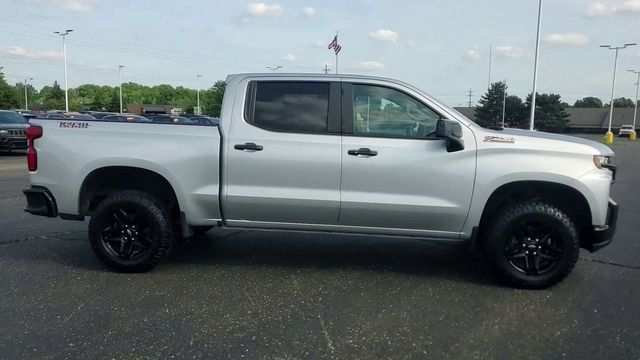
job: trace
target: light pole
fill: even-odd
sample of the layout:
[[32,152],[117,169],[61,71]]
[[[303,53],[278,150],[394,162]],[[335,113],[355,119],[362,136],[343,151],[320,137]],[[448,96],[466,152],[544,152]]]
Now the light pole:
[[25,100],[25,110],[28,110],[28,93],[27,88],[28,86],[27,81],[32,80],[34,79],[32,78],[25,78],[24,81]]
[[202,74],[198,74],[196,75],[197,99],[197,114],[195,115],[201,115],[200,100],[200,93],[199,78],[203,76]]
[[267,66],[266,69],[271,70],[273,72],[275,72],[282,68],[282,66],[278,65],[276,66]]
[[68,29],[64,31],[63,32],[59,31],[54,32],[62,37],[63,47],[64,68],[65,86],[65,111],[69,112],[68,97],[68,84],[67,65],[66,42],[65,40],[67,35],[73,31],[72,29]]
[[531,99],[531,103],[530,124],[529,130],[534,131],[535,109],[536,100],[537,84],[537,73],[538,69],[539,49],[540,42],[541,20],[541,15],[543,3],[543,0],[539,0],[539,4],[537,26],[537,31],[535,53],[534,67],[533,82],[533,86]]
[[503,96],[502,113],[502,128],[506,127],[505,126],[506,105],[506,90],[507,86],[506,84],[506,80],[504,80]]
[[118,66],[119,72],[119,100],[120,104],[119,109],[119,113],[122,114],[123,106],[123,100],[122,81],[122,69],[126,66],[120,65]]
[[637,74],[637,80],[635,84],[636,86],[636,92],[634,108],[633,127],[632,134],[630,134],[630,139],[632,140],[636,140],[636,136],[637,136],[635,131],[636,127],[636,122],[638,106],[638,100],[640,84],[640,71],[636,70],[627,70],[630,72]]
[[622,46],[618,46],[614,47],[610,45],[600,45],[600,47],[609,49],[610,50],[615,50],[614,67],[613,72],[613,76],[611,93],[610,108],[609,115],[608,130],[604,138],[604,144],[613,144],[613,134],[611,131],[612,120],[614,104],[613,105],[614,99],[614,95],[616,75],[618,53],[620,49],[624,49],[631,46],[638,45],[635,43],[627,43]]

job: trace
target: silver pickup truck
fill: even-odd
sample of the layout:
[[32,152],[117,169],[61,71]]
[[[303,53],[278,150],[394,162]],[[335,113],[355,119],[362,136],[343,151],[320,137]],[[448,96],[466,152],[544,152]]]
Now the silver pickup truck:
[[480,248],[500,278],[514,286],[541,288],[556,284],[573,270],[581,247],[594,252],[610,243],[615,230],[618,206],[609,196],[616,169],[611,162],[613,152],[602,144],[573,137],[521,130],[487,130],[408,84],[390,79],[343,75],[240,74],[228,76],[219,126],[32,119],[29,131],[28,162],[31,186],[25,189],[28,213],[72,220],[89,218],[89,240],[97,257],[117,271],[137,272],[152,269],[170,252],[173,242],[216,227],[370,234],[458,243],[469,242]]

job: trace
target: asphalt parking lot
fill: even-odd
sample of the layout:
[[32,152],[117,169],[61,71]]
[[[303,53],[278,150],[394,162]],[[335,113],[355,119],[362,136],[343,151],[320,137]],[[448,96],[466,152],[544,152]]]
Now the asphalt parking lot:
[[20,190],[28,183],[23,155],[0,155],[0,358],[138,358],[142,357],[281,358],[565,358],[640,359],[640,206],[640,144],[618,138],[614,148],[620,171],[612,192],[621,207],[617,233],[613,244],[597,253],[583,252],[574,272],[565,281],[550,289],[539,291],[516,290],[498,285],[479,256],[463,248],[414,241],[356,236],[335,236],[270,232],[212,232],[204,238],[177,246],[172,255],[152,272],[144,274],[119,274],[106,269],[92,254],[87,240],[85,223],[31,216],[22,211],[25,202]]

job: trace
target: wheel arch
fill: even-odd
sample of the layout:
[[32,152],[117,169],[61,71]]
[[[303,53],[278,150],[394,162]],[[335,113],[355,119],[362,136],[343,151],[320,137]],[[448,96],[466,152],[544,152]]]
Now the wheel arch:
[[172,213],[176,213],[179,215],[181,207],[179,199],[175,190],[170,181],[164,176],[155,171],[139,167],[131,166],[105,166],[94,169],[85,176],[80,187],[78,195],[78,214],[90,216],[99,201],[104,198],[117,191],[128,190],[138,190],[152,195],[164,203]]
[[578,228],[582,246],[586,245],[585,241],[589,238],[591,230],[591,221],[592,217],[591,210],[588,200],[582,192],[575,188],[569,185],[550,181],[536,181],[525,180],[521,181],[515,181],[504,184],[495,189],[488,198],[485,204],[478,224],[479,228],[480,241],[482,241],[483,230],[490,225],[493,216],[502,207],[511,203],[522,201],[537,199],[541,199],[560,208],[562,210],[566,212]]

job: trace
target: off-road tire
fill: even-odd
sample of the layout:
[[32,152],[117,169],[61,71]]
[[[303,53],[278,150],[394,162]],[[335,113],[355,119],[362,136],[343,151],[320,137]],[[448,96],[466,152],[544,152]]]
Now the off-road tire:
[[[89,222],[89,238],[93,251],[100,260],[112,269],[121,272],[144,272],[153,268],[164,258],[169,254],[173,247],[174,235],[171,224],[171,219],[167,210],[159,200],[149,194],[139,191],[120,191],[106,198],[98,204]],[[117,226],[114,214],[119,209],[125,209],[135,215],[138,220],[144,224],[145,230],[140,232],[145,232],[144,243],[148,248],[144,250],[140,247],[138,256],[134,259],[127,259],[117,256],[114,252],[112,243],[105,240],[105,232]]]
[[[482,242],[482,249],[489,263],[498,277],[507,284],[515,287],[541,289],[555,285],[569,275],[573,269],[579,257],[580,242],[577,228],[571,218],[557,206],[541,201],[526,201],[509,205],[500,210],[484,231],[484,238]],[[513,262],[516,255],[512,255],[511,248],[516,248],[513,244],[518,242],[519,227],[535,221],[546,222],[553,235],[548,235],[549,243],[552,236],[554,244],[553,250],[561,249],[561,253],[545,273],[535,274],[528,273],[528,270],[519,269]],[[524,248],[538,246],[534,240],[527,241],[528,236],[522,236],[524,240],[520,245]],[[534,263],[540,264],[529,260],[528,264]],[[533,255],[526,255],[528,260]]]

